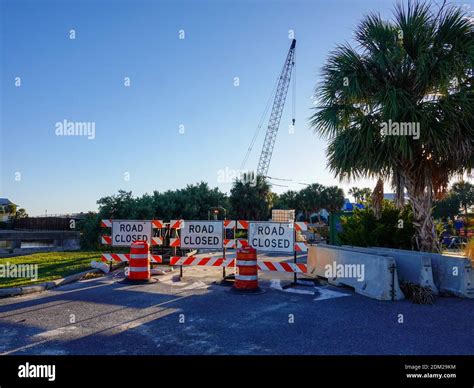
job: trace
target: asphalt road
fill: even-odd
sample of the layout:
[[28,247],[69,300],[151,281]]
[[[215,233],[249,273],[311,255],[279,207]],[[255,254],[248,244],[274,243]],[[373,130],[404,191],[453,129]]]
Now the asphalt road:
[[144,285],[127,285],[120,283],[123,273],[114,273],[104,277],[75,283],[42,293],[0,300],[0,354],[44,355],[125,354],[207,355],[222,354],[252,355],[297,354],[325,355],[392,354],[398,355],[459,354],[474,355],[474,301],[456,298],[440,298],[431,306],[415,305],[408,301],[382,302],[358,295],[347,289],[311,284],[282,290],[281,286],[290,282],[291,275],[262,274],[260,284],[266,292],[260,295],[235,295],[225,292],[230,288],[214,283],[221,278],[222,270],[218,268],[200,267],[187,267],[182,281],[176,281],[178,271],[158,277],[160,282]]

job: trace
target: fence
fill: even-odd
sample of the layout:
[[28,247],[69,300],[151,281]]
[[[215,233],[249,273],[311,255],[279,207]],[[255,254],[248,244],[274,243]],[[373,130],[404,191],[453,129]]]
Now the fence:
[[46,231],[71,231],[71,222],[72,218],[66,217],[28,217],[18,219],[13,222],[13,228],[19,230]]

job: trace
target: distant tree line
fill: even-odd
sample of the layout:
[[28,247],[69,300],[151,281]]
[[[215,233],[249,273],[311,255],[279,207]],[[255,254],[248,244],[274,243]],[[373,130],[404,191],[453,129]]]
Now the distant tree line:
[[208,184],[204,182],[188,185],[184,188],[162,192],[156,191],[151,194],[145,194],[140,197],[134,197],[130,191],[121,190],[116,194],[100,198],[97,202],[99,208],[97,213],[89,213],[80,224],[80,229],[82,233],[82,247],[95,250],[98,246],[101,219],[161,219],[166,220],[177,219],[202,220],[207,219],[211,208],[221,207],[227,210],[226,215],[228,219],[269,220],[271,216],[271,209],[295,209],[297,213],[303,214],[304,220],[309,220],[310,215],[324,209],[330,212],[340,210],[344,203],[344,194],[343,190],[335,186],[326,187],[317,183],[309,185],[300,191],[288,191],[280,195],[271,191],[271,186],[264,177],[258,176],[254,179],[239,179],[234,182],[229,195],[222,192],[217,188],[210,188]]

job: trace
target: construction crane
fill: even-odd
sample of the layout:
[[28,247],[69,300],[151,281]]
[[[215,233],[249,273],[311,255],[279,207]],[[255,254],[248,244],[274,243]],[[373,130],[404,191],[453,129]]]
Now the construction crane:
[[[266,134],[257,168],[257,175],[267,175],[281,119],[290,83],[292,71],[294,66],[296,40],[293,39],[289,50],[281,73],[278,80],[275,95],[266,133]],[[294,126],[295,120],[293,115],[292,123]]]

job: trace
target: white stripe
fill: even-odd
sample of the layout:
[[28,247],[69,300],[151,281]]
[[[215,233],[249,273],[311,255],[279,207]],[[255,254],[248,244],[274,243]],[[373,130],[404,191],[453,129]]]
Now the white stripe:
[[304,271],[297,266],[297,265],[293,263],[294,264],[290,264],[292,268],[294,271],[295,272],[300,273],[304,273]]
[[237,267],[238,266],[253,266],[257,265],[257,260],[252,260],[246,261],[240,260],[236,260]]
[[[117,254],[117,257],[122,261],[128,261],[127,256],[126,258],[125,254]],[[115,261],[115,260],[112,255],[113,254],[103,254],[104,257],[108,260]]]
[[146,246],[144,244],[138,245],[134,243],[133,242],[131,248],[142,249],[144,249]]
[[269,271],[269,269],[264,262],[261,262],[257,264],[258,269],[262,271]]
[[235,274],[235,278],[236,280],[249,281],[258,280],[258,276],[256,275],[243,275]]
[[219,258],[217,257],[213,257],[215,258],[212,258],[208,261],[206,265],[209,266],[211,266],[216,263],[216,262]]
[[130,254],[130,258],[135,259],[145,259],[149,257],[150,256],[146,253],[142,254]]
[[150,267],[129,267],[129,272],[146,272],[150,270]]
[[284,268],[282,267],[280,263],[276,262],[274,263],[272,263],[275,267],[278,272],[286,272]]
[[[222,266],[225,266],[226,267],[230,265],[235,259],[229,258],[231,259],[225,259],[222,264]],[[235,265],[231,266],[234,267],[234,266]]]

